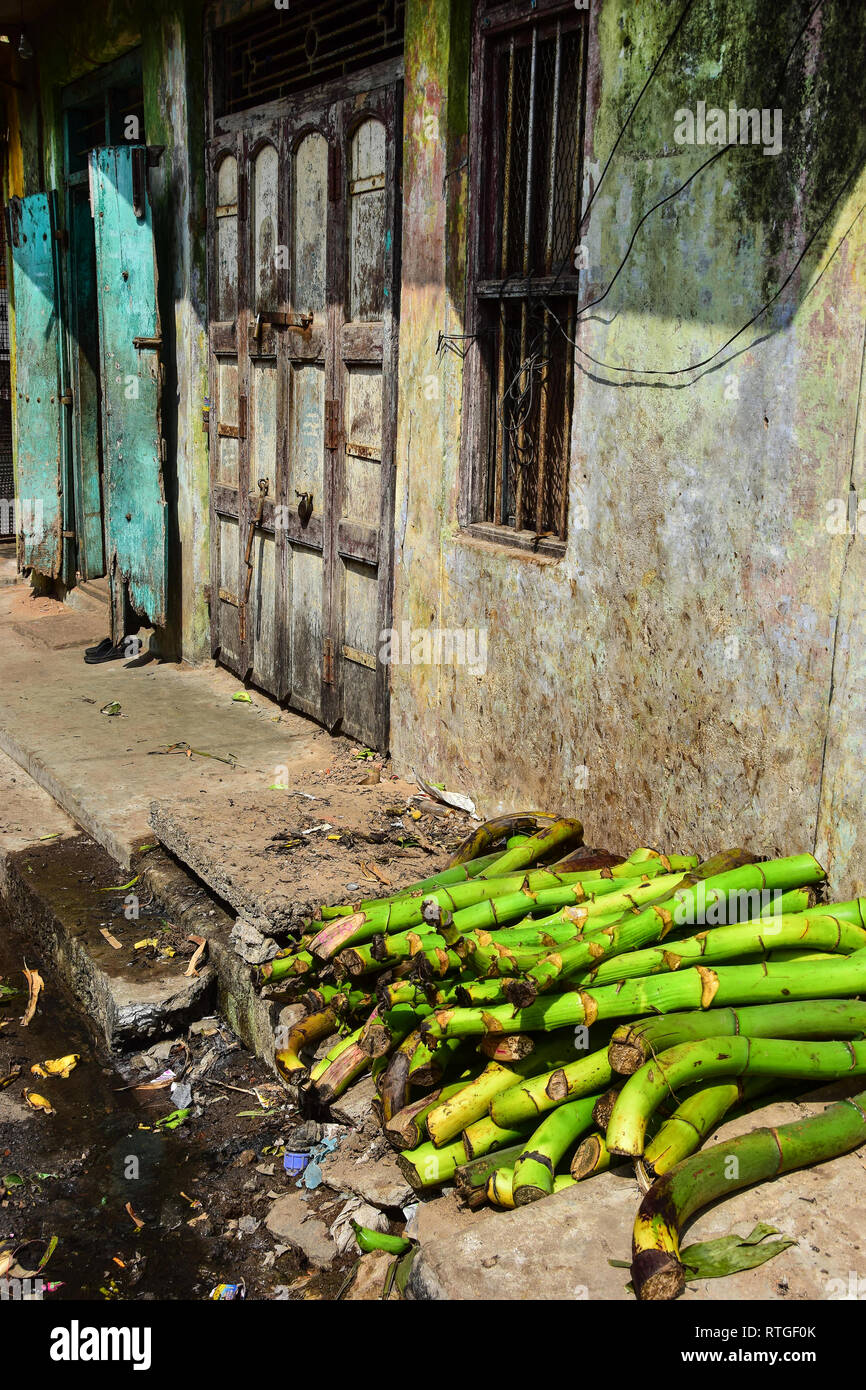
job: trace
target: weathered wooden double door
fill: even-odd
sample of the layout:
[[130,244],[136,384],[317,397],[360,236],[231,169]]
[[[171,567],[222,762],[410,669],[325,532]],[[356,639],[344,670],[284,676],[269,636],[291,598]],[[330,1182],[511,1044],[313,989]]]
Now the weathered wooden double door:
[[295,115],[244,121],[242,128],[214,137],[209,149],[211,558],[211,612],[214,655],[228,667],[291,706],[382,750],[388,740],[388,669],[378,659],[380,632],[390,624],[393,547],[393,501],[398,267],[399,89],[393,85],[315,108],[308,103]]

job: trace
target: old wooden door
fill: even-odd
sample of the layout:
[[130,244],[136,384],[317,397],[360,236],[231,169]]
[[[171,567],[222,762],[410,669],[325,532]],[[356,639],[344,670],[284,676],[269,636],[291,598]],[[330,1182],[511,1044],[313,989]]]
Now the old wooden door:
[[161,434],[161,335],[157,301],[156,266],[150,203],[147,191],[147,151],[144,145],[100,148],[90,153],[91,193],[95,227],[99,345],[102,388],[102,432],[107,501],[106,531],[108,572],[113,576],[116,613],[120,617],[119,594],[121,580],[126,582],[129,599],[136,611],[156,625],[166,625],[167,530],[163,472],[164,446]]
[[260,119],[213,140],[210,149],[210,289],[211,611],[214,654],[234,671],[318,720],[384,750],[388,736],[388,670],[378,661],[379,632],[390,624],[393,541],[393,458],[397,315],[397,92],[393,85],[345,102],[303,106],[303,115]]
[[63,532],[69,530],[70,490],[67,483],[67,433],[61,401],[65,393],[65,341],[60,321],[59,248],[55,193],[49,192],[9,200],[9,233],[12,255],[16,339],[20,347],[16,360],[17,487],[19,510],[16,529],[23,540],[22,564],[52,578],[69,578],[64,560]]

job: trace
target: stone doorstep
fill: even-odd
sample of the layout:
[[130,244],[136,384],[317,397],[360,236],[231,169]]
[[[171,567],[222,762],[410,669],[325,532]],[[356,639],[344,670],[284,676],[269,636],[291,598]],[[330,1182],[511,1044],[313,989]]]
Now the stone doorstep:
[[211,1010],[217,975],[212,965],[205,965],[195,977],[186,978],[178,960],[167,961],[137,975],[122,964],[129,959],[129,946],[119,953],[100,935],[96,922],[105,904],[98,901],[96,886],[86,883],[58,889],[56,871],[68,847],[86,843],[89,865],[102,858],[110,881],[117,881],[118,866],[103,850],[79,835],[6,855],[4,866],[4,896],[12,931],[19,935],[25,959],[29,946],[44,964],[46,974],[57,976],[94,1032],[116,1049],[133,1047],[176,1032]]

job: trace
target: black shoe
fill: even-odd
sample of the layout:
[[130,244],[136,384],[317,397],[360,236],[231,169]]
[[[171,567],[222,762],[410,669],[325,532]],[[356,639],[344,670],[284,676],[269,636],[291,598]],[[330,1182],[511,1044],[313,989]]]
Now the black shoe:
[[110,661],[127,659],[128,655],[125,645],[122,643],[112,647],[109,642],[108,648],[92,655],[86,653],[84,659],[87,664],[101,664]]
[[112,642],[110,637],[106,637],[96,645],[89,647],[85,649],[85,659],[92,657],[99,656],[110,650],[112,646]]

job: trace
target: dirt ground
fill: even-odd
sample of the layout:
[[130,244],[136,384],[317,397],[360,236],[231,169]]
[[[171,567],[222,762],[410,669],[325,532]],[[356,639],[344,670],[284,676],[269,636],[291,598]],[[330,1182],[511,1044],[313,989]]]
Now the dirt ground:
[[[50,1296],[55,1299],[203,1299],[220,1283],[245,1283],[246,1298],[333,1298],[355,1263],[356,1254],[339,1258],[326,1270],[310,1271],[303,1257],[285,1248],[268,1232],[264,1221],[274,1197],[295,1191],[295,1179],[284,1172],[282,1150],[293,1145],[303,1119],[268,1069],[240,1046],[224,1023],[206,1020],[181,1037],[121,1061],[106,1054],[88,1034],[70,1002],[54,983],[47,984],[32,1022],[23,1028],[19,1021],[28,997],[19,951],[0,920],[0,977],[21,991],[0,1005],[0,1250],[14,1248],[19,1267],[34,1270],[53,1235],[58,1242],[41,1278],[60,1285]],[[168,1085],[149,1090],[139,1085],[168,1070],[192,1088],[191,1114],[178,1128],[162,1132],[155,1126],[177,1108]],[[81,1058],[67,1079],[34,1077],[31,1065],[73,1053]],[[311,1194],[310,1207],[332,1223],[345,1201],[325,1188]],[[30,1108],[24,1091],[44,1095],[55,1114]]]

